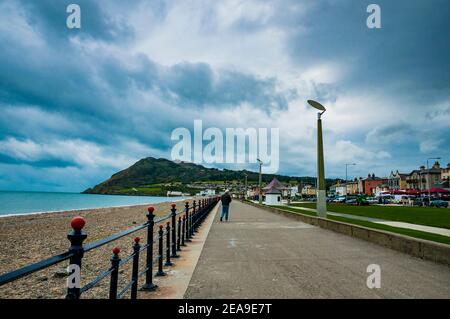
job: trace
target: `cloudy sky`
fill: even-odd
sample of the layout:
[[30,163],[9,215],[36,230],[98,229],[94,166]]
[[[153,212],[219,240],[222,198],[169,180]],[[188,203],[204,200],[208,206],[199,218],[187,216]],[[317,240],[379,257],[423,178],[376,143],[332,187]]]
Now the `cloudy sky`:
[[[446,0],[375,1],[381,8],[382,29],[368,29],[366,8],[372,1],[353,0],[199,1],[104,1],[2,0],[0,6],[0,190],[80,191],[107,178],[113,173],[146,156],[170,158],[172,129],[179,127],[192,129],[194,119],[202,119],[204,127],[280,128],[280,174],[315,175],[315,112],[307,106],[306,99],[317,99],[329,108],[324,116],[326,173],[327,177],[344,177],[346,163],[356,162],[349,176],[363,176],[370,172],[383,176],[396,169],[406,172],[426,163],[427,157],[442,156],[443,165],[450,161],[450,2]],[[81,29],[68,29],[66,8],[72,2],[81,6]],[[233,170],[237,165],[226,165]],[[247,167],[257,170],[254,164]]]

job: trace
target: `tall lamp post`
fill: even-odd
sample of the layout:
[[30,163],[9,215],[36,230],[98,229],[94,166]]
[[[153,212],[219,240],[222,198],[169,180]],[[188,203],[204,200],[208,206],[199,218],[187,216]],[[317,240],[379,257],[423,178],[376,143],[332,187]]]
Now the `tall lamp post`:
[[442,158],[440,157],[435,157],[433,158],[427,158],[427,171],[428,175],[427,179],[428,197],[428,204],[431,208],[431,191],[430,193],[431,185],[431,180],[430,182],[431,176],[429,168],[429,160],[439,160]]
[[326,109],[323,105],[313,100],[307,100],[308,104],[321,112],[318,112],[317,129],[317,202],[316,206],[317,212],[318,217],[326,218],[327,214],[326,201],[326,188],[325,184],[324,163],[323,141],[322,134],[322,125],[321,116],[325,113]]
[[348,171],[348,166],[354,166],[357,164],[353,163],[346,163],[345,166],[345,177],[346,175],[345,180],[346,190],[345,199],[347,202],[347,187]]
[[262,161],[259,159],[257,159],[257,160],[259,164],[259,204],[262,204]]

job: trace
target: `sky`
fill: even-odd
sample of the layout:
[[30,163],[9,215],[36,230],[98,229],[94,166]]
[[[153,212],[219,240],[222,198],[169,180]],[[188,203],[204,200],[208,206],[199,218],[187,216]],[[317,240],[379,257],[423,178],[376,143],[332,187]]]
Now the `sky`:
[[[345,162],[358,164],[349,168],[349,177],[364,176],[370,173],[385,177],[392,169],[407,173],[426,163],[427,158],[440,156],[442,166],[450,162],[450,2],[446,0],[414,0],[382,1],[343,0],[211,1],[204,0],[166,1],[73,0],[69,1],[41,0],[1,0],[0,6],[0,190],[64,191],[78,192],[96,184],[147,156],[169,158],[174,144],[170,133],[177,128],[193,128],[194,119],[202,119],[204,127],[231,128],[279,128],[280,174],[313,177],[316,173],[316,112],[306,104],[307,99],[316,99],[328,108],[323,117],[326,177],[345,177]],[[381,29],[369,29],[366,24],[367,6],[375,2],[381,9]],[[81,29],[68,29],[66,8],[72,2],[81,7]],[[258,170],[257,165],[251,164],[217,164],[218,168]]]

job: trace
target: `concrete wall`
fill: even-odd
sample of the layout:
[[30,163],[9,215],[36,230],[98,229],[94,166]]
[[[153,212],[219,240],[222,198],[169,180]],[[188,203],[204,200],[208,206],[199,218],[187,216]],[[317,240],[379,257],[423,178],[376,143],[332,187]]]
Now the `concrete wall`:
[[432,261],[450,266],[450,245],[444,244],[406,236],[386,231],[373,229],[357,225],[317,217],[289,211],[278,208],[264,206],[250,202],[244,202],[246,203],[274,213],[282,214],[288,217],[296,219],[306,223],[330,230],[353,237],[364,240],[392,249],[408,254],[412,256]]

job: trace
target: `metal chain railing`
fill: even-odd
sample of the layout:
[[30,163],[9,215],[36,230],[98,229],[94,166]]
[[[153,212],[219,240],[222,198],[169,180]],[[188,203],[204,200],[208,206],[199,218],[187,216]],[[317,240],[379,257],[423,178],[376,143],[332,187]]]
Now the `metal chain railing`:
[[[141,245],[139,236],[133,239],[133,253],[122,259],[120,255],[120,248],[116,247],[112,249],[111,267],[83,286],[68,286],[66,295],[66,299],[79,299],[82,294],[94,287],[106,277],[110,276],[109,293],[109,299],[121,299],[130,290],[130,299],[136,299],[139,285],[139,278],[145,276],[145,281],[140,290],[149,291],[157,290],[157,285],[153,283],[154,249],[155,239],[157,243],[157,263],[158,269],[155,276],[165,276],[164,267],[173,265],[171,259],[179,257],[178,252],[191,241],[199,226],[220,199],[216,196],[194,200],[191,207],[187,201],[185,207],[181,212],[177,213],[176,204],[171,204],[171,214],[155,220],[154,209],[153,205],[147,208],[147,222],[112,235],[100,240],[84,245],[87,235],[83,231],[86,221],[81,216],[74,217],[71,221],[72,230],[67,237],[71,244],[67,252],[51,257],[4,274],[0,275],[0,286],[16,280],[62,262],[68,260],[72,270],[68,275],[72,275],[76,271],[73,267],[77,268],[81,279],[82,262],[84,254],[114,241],[143,229],[147,229],[147,241],[146,245]],[[118,290],[119,274],[120,267],[132,261],[132,269],[131,278],[119,292]],[[145,269],[139,273],[140,256],[142,252],[146,252]],[[154,235],[154,224],[160,224],[158,232]],[[169,219],[165,227],[161,224]],[[164,251],[166,260],[164,264]]]

